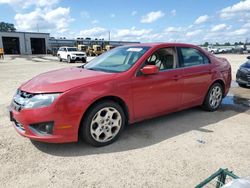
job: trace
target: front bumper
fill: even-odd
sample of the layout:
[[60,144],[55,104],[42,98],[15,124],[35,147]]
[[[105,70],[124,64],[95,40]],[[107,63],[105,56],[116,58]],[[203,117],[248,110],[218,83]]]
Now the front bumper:
[[[10,119],[13,123],[13,125],[18,133],[23,136],[31,139],[43,142],[55,143],[76,142],[78,139],[78,129],[79,125],[72,118],[66,114],[64,115],[60,115],[60,111],[59,113],[52,112],[52,108],[48,107],[32,109],[24,109],[20,111],[16,111],[14,108],[10,107],[9,112],[10,110]],[[38,123],[42,123],[44,122],[53,122],[54,124],[53,129],[53,133],[51,134],[40,134],[36,131],[34,129],[31,125]]]
[[240,84],[244,84],[245,85],[250,86],[250,73],[240,71],[239,69],[236,75],[236,82]]
[[77,61],[86,61],[87,57],[85,56],[72,56],[71,59]]

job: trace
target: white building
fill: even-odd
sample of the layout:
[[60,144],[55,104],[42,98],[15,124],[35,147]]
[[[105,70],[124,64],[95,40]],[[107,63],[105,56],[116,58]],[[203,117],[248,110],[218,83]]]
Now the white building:
[[50,33],[45,33],[25,32],[0,32],[0,48],[4,49],[5,54],[46,54],[49,44]]

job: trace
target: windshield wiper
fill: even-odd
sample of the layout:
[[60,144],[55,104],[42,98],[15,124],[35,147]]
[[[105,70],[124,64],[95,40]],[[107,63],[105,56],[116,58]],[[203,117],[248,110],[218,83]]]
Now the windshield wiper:
[[89,70],[98,71],[111,73],[117,72],[115,71],[109,70],[98,68],[86,68]]

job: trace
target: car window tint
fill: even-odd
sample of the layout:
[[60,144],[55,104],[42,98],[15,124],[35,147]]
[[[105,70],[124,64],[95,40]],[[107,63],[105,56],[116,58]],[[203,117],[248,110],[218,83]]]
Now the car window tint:
[[207,64],[209,63],[209,59],[206,56],[196,49],[190,48],[180,48],[179,52],[180,52],[181,59],[180,64],[179,66],[182,67],[197,66],[195,65]]
[[155,52],[149,57],[145,63],[147,65],[154,65],[158,66],[160,71],[167,70],[167,69],[171,69],[175,68],[176,63],[176,52],[174,48],[164,48],[160,49]]

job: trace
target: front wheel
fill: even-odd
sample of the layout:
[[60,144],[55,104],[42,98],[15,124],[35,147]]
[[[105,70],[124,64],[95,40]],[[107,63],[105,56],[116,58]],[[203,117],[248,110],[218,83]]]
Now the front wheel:
[[203,106],[204,109],[208,111],[216,111],[219,107],[222,101],[223,95],[223,89],[222,85],[218,83],[214,83],[210,88],[206,96],[202,106]]
[[73,63],[74,62],[69,55],[68,57],[67,55],[67,62],[69,63]]
[[59,62],[62,62],[62,59],[60,55],[58,55]]
[[82,63],[86,63],[86,58],[83,58],[82,61]]
[[79,132],[82,139],[86,142],[94,146],[98,147],[107,145],[112,143],[116,140],[117,140],[121,133],[125,125],[125,117],[124,112],[120,105],[112,101],[108,100],[107,101],[103,101],[94,105],[87,113],[83,121]]
[[238,83],[239,87],[244,87],[242,88],[246,87],[246,84],[244,84]]

